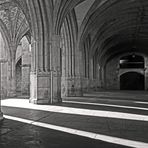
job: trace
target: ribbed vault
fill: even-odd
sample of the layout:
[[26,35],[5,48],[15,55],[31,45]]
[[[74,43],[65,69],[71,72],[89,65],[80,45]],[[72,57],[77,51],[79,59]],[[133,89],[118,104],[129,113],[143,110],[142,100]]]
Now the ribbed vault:
[[29,31],[29,25],[27,20],[21,8],[18,7],[18,5],[10,0],[4,0],[6,1],[1,1],[0,6],[0,17],[1,27],[4,33],[6,38],[9,45],[8,45],[11,49],[12,44],[17,46],[22,37]]
[[148,52],[146,49],[148,41],[148,1],[142,0],[115,0],[109,1],[111,0],[106,0],[98,1],[96,0],[93,5],[90,9],[87,14],[87,17],[85,18],[81,27],[81,36],[80,40],[82,44],[81,45],[85,43],[85,41],[89,35],[91,38],[91,47],[89,48],[89,52],[92,57],[95,54],[97,49],[98,59],[99,60],[108,58],[111,56],[129,51],[141,52],[147,54]]

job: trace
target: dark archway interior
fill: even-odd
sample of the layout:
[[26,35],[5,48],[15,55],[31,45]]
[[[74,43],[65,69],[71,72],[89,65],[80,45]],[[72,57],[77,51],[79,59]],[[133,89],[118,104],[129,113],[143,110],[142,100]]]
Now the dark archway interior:
[[21,85],[22,75],[22,66],[21,68],[22,62],[22,58],[20,58],[16,65],[16,90],[17,92],[21,92],[21,87],[22,83]]
[[144,90],[144,84],[145,86],[144,81],[144,75],[141,74],[136,72],[128,72],[126,73],[121,75],[120,78],[120,89],[123,90]]

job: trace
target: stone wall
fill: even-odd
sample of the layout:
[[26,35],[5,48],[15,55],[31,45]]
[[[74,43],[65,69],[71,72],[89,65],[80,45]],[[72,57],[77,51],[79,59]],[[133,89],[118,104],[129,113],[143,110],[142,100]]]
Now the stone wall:
[[120,77],[123,73],[130,72],[135,72],[139,73],[144,74],[145,78],[145,90],[148,90],[148,67],[147,69],[148,65],[147,67],[148,63],[148,59],[147,61],[148,57],[145,55],[141,55],[144,56],[145,60],[145,69],[119,69],[119,61],[122,56],[117,57],[109,61],[106,66],[105,71],[105,86],[103,86],[107,89],[119,90],[120,88]]
[[23,38],[22,41],[22,83],[21,90],[23,95],[29,95],[30,89],[30,77],[31,61],[31,52],[29,50],[29,43],[27,39],[25,38]]
[[[4,63],[1,63],[1,67],[0,71],[1,75],[1,90],[2,96],[1,94],[2,98],[6,98],[8,91],[7,90],[9,85],[8,85],[7,81],[8,77],[7,78],[8,74],[8,62]],[[6,61],[8,57],[7,56],[7,48],[4,41],[2,36],[0,32],[0,59],[6,59]]]
[[105,70],[105,88],[108,89],[120,89],[119,86],[120,88],[119,83],[118,70],[118,66],[119,60],[117,59],[112,59],[114,60],[110,60],[107,64]]

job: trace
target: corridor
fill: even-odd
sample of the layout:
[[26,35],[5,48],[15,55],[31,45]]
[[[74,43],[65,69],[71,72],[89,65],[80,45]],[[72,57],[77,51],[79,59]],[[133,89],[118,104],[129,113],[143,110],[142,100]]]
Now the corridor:
[[148,47],[148,1],[144,0],[0,0],[0,101],[0,148],[94,148],[114,148],[127,147],[148,148]]
[[83,96],[85,97],[67,97],[63,98],[63,102],[55,105],[37,105],[29,103],[28,99],[11,98],[2,100],[2,110],[4,114],[5,119],[2,125],[1,124],[0,148],[45,148],[76,148],[74,147],[81,148],[114,148],[127,147],[148,148],[148,100],[148,93],[143,91],[101,91],[99,92],[92,92]]

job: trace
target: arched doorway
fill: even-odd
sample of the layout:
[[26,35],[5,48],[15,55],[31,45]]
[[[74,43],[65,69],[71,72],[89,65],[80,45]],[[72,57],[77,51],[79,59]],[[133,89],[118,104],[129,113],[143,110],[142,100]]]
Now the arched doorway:
[[120,89],[123,90],[144,90],[144,75],[136,72],[129,72],[122,74],[120,77]]
[[144,57],[139,55],[134,54],[136,53],[132,53],[130,54],[125,56],[120,59],[120,90],[144,90],[145,88],[145,84],[144,67],[145,63],[144,62]]
[[16,91],[17,93],[21,93],[21,88],[22,82],[21,84],[22,80],[22,66],[21,68],[22,62],[22,58],[20,58],[16,64]]

